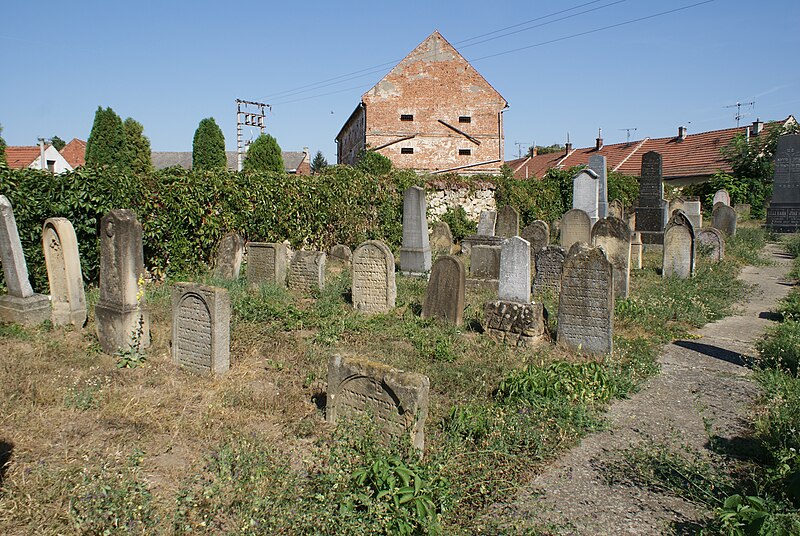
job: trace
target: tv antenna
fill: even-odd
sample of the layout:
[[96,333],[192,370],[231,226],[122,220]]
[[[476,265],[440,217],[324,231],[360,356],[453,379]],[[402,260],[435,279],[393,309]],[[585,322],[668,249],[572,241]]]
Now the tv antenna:
[[622,128],[618,130],[625,131],[626,131],[626,144],[630,144],[631,132],[634,132],[638,130],[635,126],[631,128]]
[[518,149],[518,158],[522,158],[522,147],[525,146],[531,147],[532,146],[536,146],[526,142],[514,142]]
[[752,110],[756,101],[754,100],[752,101],[743,103],[737,102],[732,105],[725,106],[725,108],[736,108],[737,112],[735,116],[736,122],[738,128],[740,125],[740,119],[750,114],[743,114],[741,111],[742,106],[749,106]]

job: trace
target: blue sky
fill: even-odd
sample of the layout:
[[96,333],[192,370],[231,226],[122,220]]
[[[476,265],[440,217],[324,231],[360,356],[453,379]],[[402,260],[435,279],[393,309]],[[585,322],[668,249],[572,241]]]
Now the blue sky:
[[190,150],[194,131],[202,118],[213,116],[223,129],[228,149],[236,149],[235,98],[272,103],[266,124],[284,150],[322,150],[330,163],[335,162],[335,136],[366,90],[435,29],[440,31],[510,103],[504,116],[507,159],[517,156],[517,143],[546,145],[565,142],[567,131],[576,147],[593,145],[599,127],[607,144],[626,140],[625,128],[636,128],[632,138],[674,136],[679,125],[687,125],[690,133],[732,127],[736,110],[724,106],[755,100],[754,107],[744,106],[742,123],[800,115],[800,0],[716,0],[675,12],[625,23],[694,4],[702,0],[566,0],[562,2],[429,2],[342,2],[206,2],[202,1],[80,2],[11,2],[2,9],[0,52],[4,74],[0,86],[0,123],[8,145],[32,145],[40,135],[87,139],[97,106],[110,106],[123,118],[131,116],[142,123],[155,151]]

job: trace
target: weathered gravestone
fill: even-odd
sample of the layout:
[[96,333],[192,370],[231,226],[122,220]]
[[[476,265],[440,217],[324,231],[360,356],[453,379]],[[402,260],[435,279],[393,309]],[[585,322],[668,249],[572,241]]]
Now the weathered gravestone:
[[681,210],[685,212],[685,199],[679,196],[669,201],[669,214],[672,215],[677,210]]
[[623,219],[627,224],[629,229],[632,231],[636,228],[636,214],[637,213],[633,212],[631,213],[626,215]]
[[622,203],[619,199],[615,199],[609,203],[608,216],[614,217],[625,220],[625,214],[624,207]]
[[52,313],[52,321],[54,325],[62,325],[71,324],[77,327],[82,327],[87,319],[87,309],[77,239],[74,229],[70,221],[65,218],[48,218],[43,225],[42,241],[50,289]]
[[730,194],[726,190],[722,189],[715,192],[712,203],[712,207],[718,203],[722,203],[726,205],[730,206],[731,203],[730,198]]
[[739,220],[749,219],[751,212],[751,204],[738,203],[734,205],[734,209]]
[[424,273],[430,270],[432,263],[431,249],[429,244],[428,227],[426,217],[426,200],[424,188],[413,186],[404,191],[403,227],[402,246],[400,250],[400,267],[403,272],[415,275]]
[[718,203],[713,207],[712,214],[712,227],[716,228],[728,236],[733,236],[736,234],[737,220],[737,215],[734,209],[728,205]]
[[51,317],[50,303],[47,296],[34,293],[28,278],[28,271],[11,204],[5,196],[0,195],[0,259],[8,293],[0,297],[0,321],[7,322],[12,322],[25,325],[37,325]]
[[685,279],[693,276],[695,267],[695,236],[693,227],[683,211],[677,211],[670,219],[664,234],[662,277],[676,277]]
[[321,289],[324,287],[324,279],[326,260],[326,253],[319,251],[296,251],[293,256],[290,264],[288,278],[288,285],[290,289],[308,292],[316,288]]
[[583,210],[589,217],[592,226],[597,221],[598,217],[599,189],[599,178],[597,174],[590,169],[584,169],[577,173],[573,179],[573,209]]
[[234,279],[238,279],[243,258],[244,241],[238,233],[233,232],[227,234],[221,238],[217,245],[215,257],[214,268],[213,274],[215,278],[229,280]]
[[687,217],[692,224],[695,230],[702,229],[703,221],[701,201],[697,197],[685,199],[683,209]]
[[477,245],[472,247],[472,252],[470,258],[470,278],[478,280],[490,280],[497,281],[499,278],[501,251],[501,247],[497,246],[489,246]]
[[495,229],[495,236],[503,238],[508,238],[519,235],[519,213],[513,206],[503,206],[497,213]]
[[592,229],[592,243],[595,247],[599,246],[603,248],[607,258],[611,262],[613,269],[613,285],[615,298],[627,298],[629,291],[631,244],[631,234],[625,222],[617,218],[609,217],[598,220]]
[[358,246],[353,255],[352,292],[352,298],[355,309],[367,313],[375,313],[386,312],[394,308],[397,293],[395,279],[395,268],[394,257],[387,245],[380,241],[366,241]]
[[636,217],[635,230],[640,232],[644,243],[653,244],[663,244],[663,233],[668,213],[665,206],[666,202],[663,198],[662,165],[662,158],[660,153],[650,151],[642,156],[639,203],[635,210]]
[[340,274],[345,271],[350,269],[352,258],[352,252],[348,246],[341,244],[337,244],[331,248],[327,256],[326,263],[326,269],[327,273],[334,276]]
[[641,238],[641,234],[638,232],[633,232],[631,240],[631,258],[630,263],[631,269],[642,270],[642,264],[643,246]]
[[569,250],[574,243],[581,242],[589,243],[591,239],[591,232],[592,222],[588,214],[582,210],[578,209],[571,209],[564,214],[561,221],[561,231],[560,244],[565,250]]
[[558,324],[557,341],[559,345],[581,352],[598,355],[611,353],[613,349],[613,324],[614,298],[612,278],[612,266],[600,248],[592,248],[583,243],[577,243],[571,249],[564,263],[561,291],[558,308]]
[[595,172],[598,177],[598,218],[606,218],[609,214],[608,192],[607,179],[607,168],[606,157],[601,155],[591,155],[588,160],[588,168]]
[[777,233],[794,233],[800,231],[800,134],[792,134],[779,137],[775,153],[774,176],[772,198],[767,209],[766,222],[767,228]]
[[439,257],[433,265],[424,300],[422,312],[422,318],[437,318],[458,326],[463,325],[463,315],[465,304],[465,288],[466,272],[463,262],[458,257],[450,256]]
[[717,229],[712,227],[701,229],[696,232],[696,248],[698,253],[709,258],[714,261],[721,261],[724,257],[725,242],[724,235]]
[[500,237],[492,236],[485,236],[475,234],[477,235],[471,235],[464,238],[461,243],[461,252],[467,256],[471,256],[473,246],[493,246],[500,247],[504,239]]
[[360,358],[334,355],[329,362],[326,407],[326,417],[329,423],[334,424],[343,419],[357,419],[366,416],[373,418],[382,441],[387,444],[410,436],[411,444],[421,452],[424,448],[424,426],[428,411],[430,382],[427,376],[395,369],[384,364]]
[[285,288],[290,254],[286,244],[278,243],[248,242],[247,247],[247,258],[246,275],[248,282],[252,285],[258,285],[264,282],[269,282]]
[[100,232],[101,245],[100,260],[100,297],[95,309],[95,318],[99,342],[105,352],[111,354],[119,351],[142,350],[150,345],[149,320],[149,313],[145,307],[142,226],[133,211],[128,209],[111,210],[101,221]]
[[550,231],[548,224],[541,220],[536,220],[522,230],[520,236],[529,242],[532,256],[542,248],[549,245]]
[[433,226],[430,238],[430,244],[432,251],[441,254],[449,255],[453,246],[453,238],[451,230],[446,221],[438,221]]
[[172,312],[173,316],[172,335],[172,359],[175,364],[192,372],[218,374],[226,372],[230,366],[230,317],[231,311],[229,295],[226,289],[191,283],[177,283],[172,290]]
[[480,236],[495,236],[495,232],[497,216],[497,212],[493,211],[481,211],[476,234]]
[[536,252],[535,259],[535,274],[532,289],[533,295],[539,297],[549,295],[556,298],[560,295],[563,266],[566,256],[566,250],[558,246],[547,246]]
[[484,309],[483,330],[491,337],[499,342],[514,346],[525,347],[532,343],[543,339],[545,334],[544,309],[542,303],[522,303],[498,300],[487,302]]
[[530,243],[518,236],[514,236],[505,240],[501,248],[498,294],[499,300],[521,303],[530,303],[531,291],[531,262]]

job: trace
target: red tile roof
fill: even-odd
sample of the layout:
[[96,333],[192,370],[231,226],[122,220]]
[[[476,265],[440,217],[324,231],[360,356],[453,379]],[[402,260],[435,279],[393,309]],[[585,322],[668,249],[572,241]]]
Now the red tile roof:
[[14,169],[23,169],[29,167],[32,162],[38,157],[40,156],[40,146],[7,146],[5,149],[6,158],[9,168]]
[[77,138],[73,138],[70,142],[65,145],[60,152],[61,154],[68,163],[74,169],[85,164],[86,141],[81,140]]

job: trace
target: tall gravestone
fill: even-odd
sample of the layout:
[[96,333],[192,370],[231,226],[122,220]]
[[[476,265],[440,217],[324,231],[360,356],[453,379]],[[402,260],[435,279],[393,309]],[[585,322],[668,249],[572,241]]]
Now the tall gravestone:
[[413,186],[404,191],[403,227],[402,246],[400,250],[400,266],[402,271],[408,274],[421,274],[430,270],[432,263],[432,256],[429,241],[428,228],[426,216],[426,200],[424,188]]
[[380,241],[368,241],[359,245],[353,254],[352,287],[352,298],[354,307],[358,310],[367,313],[374,313],[387,312],[394,308],[397,292],[396,288],[394,256],[386,244]]
[[172,312],[173,316],[172,335],[172,359],[175,364],[192,372],[204,374],[222,374],[230,368],[230,317],[231,311],[229,295],[226,289],[191,283],[177,283],[172,290]]
[[319,251],[297,251],[293,256],[290,264],[288,278],[288,285],[290,289],[309,292],[316,288],[321,289],[324,287],[325,277],[326,253]]
[[800,134],[782,135],[778,140],[775,157],[773,191],[771,201],[767,210],[766,221],[767,228],[779,233],[794,233],[800,231]]
[[737,222],[737,215],[734,209],[728,205],[722,203],[718,203],[713,207],[712,214],[712,227],[713,227],[719,230],[727,236],[733,236],[736,234]]
[[598,220],[592,230],[592,242],[595,247],[599,246],[603,248],[607,258],[611,262],[613,269],[613,283],[615,298],[627,298],[629,291],[631,247],[631,234],[626,223],[618,218],[609,217]]
[[246,247],[248,248],[246,278],[251,285],[258,285],[264,282],[272,283],[282,287],[286,286],[289,258],[289,251],[286,244],[280,243],[249,242]]
[[548,224],[541,220],[536,220],[524,228],[519,235],[530,243],[531,254],[533,255],[542,248],[549,245],[550,231]]
[[496,221],[497,217],[497,212],[493,211],[482,211],[480,214],[476,234],[480,236],[495,236]]
[[101,247],[100,262],[100,297],[95,309],[95,318],[99,342],[105,352],[111,354],[118,351],[140,350],[150,345],[149,314],[145,306],[143,249],[142,240],[142,226],[133,211],[128,209],[111,210],[101,221],[100,232]]
[[717,229],[712,227],[701,229],[696,232],[696,246],[697,253],[708,257],[713,261],[719,261],[724,259],[725,241],[724,235]]
[[694,276],[695,265],[695,235],[691,223],[683,212],[679,210],[671,218],[665,230],[664,237],[662,272],[662,277],[669,277],[673,276],[684,279]]
[[599,178],[597,174],[590,169],[584,169],[576,174],[573,179],[573,209],[578,209],[584,211],[589,217],[592,226],[598,218],[599,192]]
[[643,244],[641,238],[641,234],[638,232],[633,232],[631,240],[631,258],[630,263],[631,269],[641,270],[642,266]]
[[599,189],[598,196],[598,218],[606,218],[609,214],[608,190],[607,179],[607,168],[606,157],[601,155],[591,155],[588,161],[588,168],[595,172],[598,177],[598,185]]
[[465,267],[460,258],[452,256],[439,257],[433,265],[423,304],[422,318],[437,318],[460,327],[463,323],[463,315],[465,304],[465,294],[466,272]]
[[588,214],[582,210],[578,209],[571,209],[564,214],[561,221],[560,238],[560,244],[565,250],[569,250],[574,243],[581,242],[589,243],[591,239],[591,231],[592,223]]
[[622,203],[619,199],[613,199],[609,204],[608,212],[608,216],[612,216],[621,219],[625,219],[625,214],[624,207]]
[[566,250],[558,246],[547,246],[536,252],[535,259],[535,274],[532,289],[533,296],[540,297],[548,295],[557,298],[561,290],[561,282],[564,262],[566,257]]
[[213,273],[214,277],[227,280],[238,279],[243,259],[244,241],[238,233],[232,232],[222,237],[217,245]]
[[83,326],[87,319],[87,309],[77,239],[74,229],[70,221],[65,218],[50,218],[45,221],[43,228],[42,240],[50,290],[52,313],[52,321],[54,325],[62,325],[71,324],[79,328]]
[[612,278],[612,266],[600,248],[593,248],[579,242],[572,247],[564,263],[561,291],[559,298],[557,343],[561,346],[577,351],[597,355],[611,354],[613,348],[613,328],[614,296]]
[[519,212],[513,207],[508,205],[501,208],[497,213],[495,232],[495,236],[503,238],[508,238],[519,235]]
[[640,232],[644,243],[657,244],[663,243],[663,235],[667,213],[663,196],[662,165],[662,155],[654,151],[649,151],[642,156],[642,165],[641,170],[639,204],[636,208],[636,215],[635,230]]
[[401,440],[409,436],[412,445],[419,451],[424,450],[424,426],[428,411],[430,382],[427,376],[395,369],[384,364],[357,357],[334,355],[329,362],[328,371],[326,418],[329,423],[334,424],[343,419],[356,419],[369,415],[374,419],[380,439],[386,444]]
[[712,202],[712,207],[718,203],[722,203],[729,206],[731,205],[730,194],[726,190],[722,189],[715,192]]
[[508,301],[520,303],[529,303],[531,299],[531,262],[530,243],[518,236],[514,236],[505,240],[501,248],[498,297],[502,301]]

